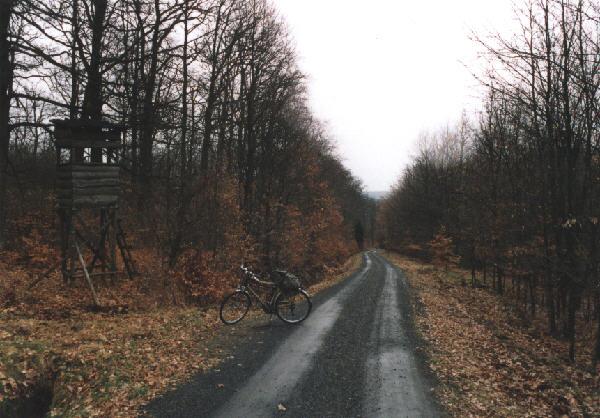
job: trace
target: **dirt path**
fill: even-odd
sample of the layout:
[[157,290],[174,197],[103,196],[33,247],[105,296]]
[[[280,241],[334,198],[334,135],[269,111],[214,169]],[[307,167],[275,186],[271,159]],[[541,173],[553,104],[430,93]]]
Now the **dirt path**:
[[432,395],[431,385],[416,349],[419,340],[414,336],[408,290],[402,273],[375,252],[367,252],[361,269],[339,284],[315,297],[313,311],[308,319],[299,326],[289,326],[274,320],[262,319],[240,323],[219,341],[228,358],[218,369],[201,375],[150,404],[147,411],[153,417],[265,417],[282,415],[296,417],[419,417],[432,417],[441,415]]

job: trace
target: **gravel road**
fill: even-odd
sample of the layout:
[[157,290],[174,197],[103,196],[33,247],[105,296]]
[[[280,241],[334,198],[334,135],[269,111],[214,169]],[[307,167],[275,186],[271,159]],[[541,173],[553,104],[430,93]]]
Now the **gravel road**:
[[151,403],[147,409],[149,417],[204,417],[237,418],[285,416],[290,417],[434,417],[443,415],[432,394],[432,382],[419,349],[420,341],[414,332],[409,290],[403,273],[374,251],[365,253],[362,268],[337,285],[315,296],[313,310],[309,318],[299,326],[292,326],[266,318],[244,322],[229,328],[215,341],[213,349],[221,350],[226,359],[219,368],[197,376],[192,380]]

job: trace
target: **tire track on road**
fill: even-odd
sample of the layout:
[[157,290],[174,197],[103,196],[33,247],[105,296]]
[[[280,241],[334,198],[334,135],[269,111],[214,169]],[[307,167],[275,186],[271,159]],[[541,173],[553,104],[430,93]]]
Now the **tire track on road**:
[[366,363],[367,372],[365,398],[363,409],[363,417],[431,417],[439,415],[431,398],[430,386],[424,379],[415,355],[411,338],[406,332],[407,318],[403,317],[400,303],[410,303],[407,299],[401,300],[398,287],[405,286],[403,279],[388,261],[376,255],[385,266],[385,282],[381,292],[371,336],[372,350]]
[[[423,360],[416,349],[420,341],[414,330],[409,290],[403,273],[374,251],[365,253],[363,267],[344,281],[315,297],[313,311],[305,322],[293,328],[284,324],[256,321],[231,327],[233,338],[225,339],[233,349],[229,358],[219,368],[197,376],[189,382],[153,402],[149,409],[155,417],[194,417],[242,418],[279,416],[294,417],[436,417],[442,415],[431,391],[430,376]],[[280,403],[285,406],[285,411],[277,410]]]
[[360,417],[362,413],[363,390],[366,373],[364,365],[370,352],[369,339],[370,331],[372,327],[379,296],[383,282],[379,279],[385,272],[383,264],[370,253],[372,267],[349,297],[345,299],[345,304],[337,322],[325,340],[320,350],[314,358],[314,364],[311,369],[303,378],[291,396],[284,404],[287,408],[286,417],[296,417],[300,418],[311,417]]
[[363,280],[371,268],[372,262],[370,256],[366,254],[366,264],[362,271],[357,275],[337,293],[314,310],[306,321],[284,341],[271,357],[213,416],[219,418],[246,417],[266,417],[276,414],[278,405],[289,397],[301,378],[313,366],[313,358],[322,345],[325,338],[339,317],[346,299]]

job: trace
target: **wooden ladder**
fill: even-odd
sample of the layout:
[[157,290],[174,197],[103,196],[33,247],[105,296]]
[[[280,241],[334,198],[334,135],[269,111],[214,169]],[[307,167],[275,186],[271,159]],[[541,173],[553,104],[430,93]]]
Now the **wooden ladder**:
[[121,220],[118,218],[117,223],[116,239],[122,257],[125,268],[130,279],[139,274],[136,268],[131,252],[131,247],[127,243],[126,239],[126,235],[123,230],[121,226]]

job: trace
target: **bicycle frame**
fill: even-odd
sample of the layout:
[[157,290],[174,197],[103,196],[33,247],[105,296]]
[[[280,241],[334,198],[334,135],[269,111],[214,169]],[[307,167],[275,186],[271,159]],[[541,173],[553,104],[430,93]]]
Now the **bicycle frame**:
[[[273,314],[274,303],[280,292],[274,283],[266,282],[261,280],[250,270],[242,266],[244,275],[237,290],[244,292],[249,295],[251,299],[256,301],[266,313]],[[272,289],[270,296],[267,301],[263,301],[258,293],[250,285],[254,283],[263,287],[267,287]]]

